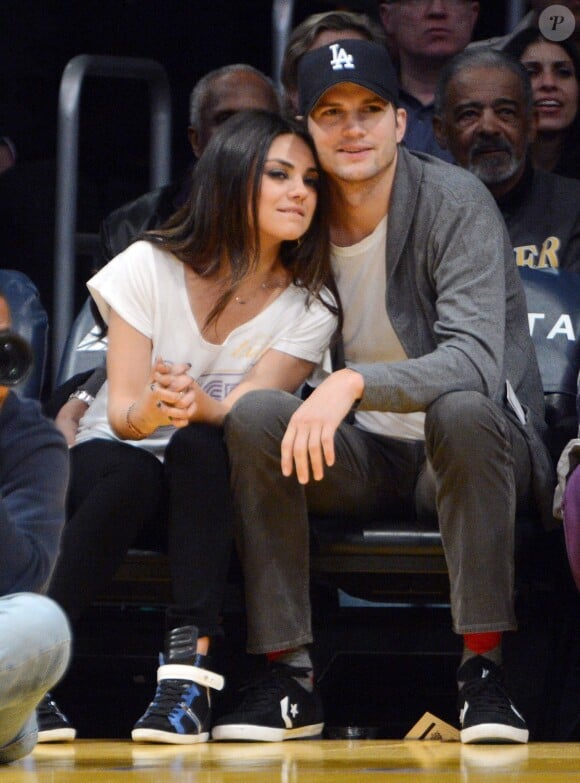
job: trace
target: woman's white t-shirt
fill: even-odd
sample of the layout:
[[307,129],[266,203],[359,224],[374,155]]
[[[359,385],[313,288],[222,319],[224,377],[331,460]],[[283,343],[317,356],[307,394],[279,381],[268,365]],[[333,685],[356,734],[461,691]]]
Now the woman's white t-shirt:
[[[204,339],[192,312],[186,288],[184,264],[171,254],[146,241],[137,241],[113,259],[87,282],[88,287],[106,323],[112,309],[128,323],[152,341],[152,364],[158,356],[174,363],[192,363],[189,373],[209,395],[218,400],[223,400],[267,350],[274,349],[316,364],[322,361],[336,326],[336,318],[325,306],[302,289],[291,285],[254,318],[234,329],[221,344],[213,344]],[[76,444],[94,438],[119,439],[112,430],[107,418],[107,386],[106,382],[80,423]],[[160,458],[175,427],[160,427],[146,439],[138,441],[126,441],[150,451]],[[325,300],[333,301],[331,293],[324,291]]]

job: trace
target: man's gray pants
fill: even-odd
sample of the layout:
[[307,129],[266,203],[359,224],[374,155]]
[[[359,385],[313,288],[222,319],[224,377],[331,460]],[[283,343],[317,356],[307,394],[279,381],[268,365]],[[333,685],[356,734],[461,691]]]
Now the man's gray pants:
[[291,648],[312,642],[310,593],[308,513],[324,516],[388,517],[390,508],[405,501],[413,505],[419,517],[437,514],[450,580],[450,598],[454,630],[461,634],[514,629],[514,527],[516,510],[529,508],[531,492],[531,465],[525,437],[500,407],[478,392],[452,392],[436,400],[426,412],[425,445],[371,434],[344,422],[335,435],[336,462],[320,481],[301,486],[294,477],[283,477],[280,466],[280,444],[289,420],[301,401],[286,392],[267,390],[248,393],[236,403],[225,422],[225,436],[230,459],[232,488],[238,515],[236,536],[244,573],[248,630],[247,648],[250,653],[263,653]]

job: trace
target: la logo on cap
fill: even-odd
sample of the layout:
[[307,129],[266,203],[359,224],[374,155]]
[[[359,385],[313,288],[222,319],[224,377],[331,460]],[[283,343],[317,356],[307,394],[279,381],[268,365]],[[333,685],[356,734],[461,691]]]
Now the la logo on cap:
[[347,53],[344,48],[337,43],[336,43],[329,46],[332,53],[332,58],[330,62],[333,70],[354,69],[355,67],[353,60],[353,55]]

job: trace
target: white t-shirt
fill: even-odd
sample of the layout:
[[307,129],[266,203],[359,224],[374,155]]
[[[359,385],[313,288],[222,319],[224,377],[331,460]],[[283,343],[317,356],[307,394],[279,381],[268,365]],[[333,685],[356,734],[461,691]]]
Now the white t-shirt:
[[[344,311],[343,338],[346,364],[402,361],[408,358],[394,330],[386,309],[386,252],[387,216],[385,216],[370,235],[354,245],[346,247],[332,245],[331,251],[333,268]],[[398,413],[383,411],[357,411],[354,425],[371,432],[407,440],[424,440],[424,412]]]
[[[175,363],[192,363],[189,373],[209,395],[218,400],[223,400],[267,350],[272,348],[316,364],[321,362],[336,326],[336,319],[328,309],[302,289],[291,285],[260,313],[231,332],[222,344],[213,344],[204,339],[192,312],[187,293],[184,264],[171,254],[146,241],[137,241],[112,260],[87,282],[88,287],[106,323],[112,308],[128,323],[152,341],[152,364],[158,356]],[[112,432],[107,416],[107,384],[104,385],[81,421],[76,444],[94,438],[120,439]],[[139,441],[127,441],[150,451],[161,459],[165,448],[175,428],[168,426],[159,428],[147,438]],[[325,290],[324,297],[333,302],[331,293]]]

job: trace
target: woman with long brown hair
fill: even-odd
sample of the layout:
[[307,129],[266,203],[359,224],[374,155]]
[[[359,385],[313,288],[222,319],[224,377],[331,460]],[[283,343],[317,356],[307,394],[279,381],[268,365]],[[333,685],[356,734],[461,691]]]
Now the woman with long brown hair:
[[332,289],[325,212],[325,190],[312,142],[301,128],[271,113],[255,111],[236,114],[216,133],[195,168],[190,199],[163,230],[147,234],[104,267],[87,284],[108,327],[107,382],[81,422],[75,446],[71,449],[72,472],[68,521],[63,535],[62,550],[49,591],[75,621],[108,581],[139,534],[167,520],[174,602],[168,613],[166,640],[156,696],[133,730],[134,740],[191,744],[208,740],[211,719],[209,689],[222,687],[222,678],[208,669],[206,660],[211,638],[221,632],[219,617],[231,550],[231,506],[226,455],[222,441],[222,423],[233,403],[252,388],[275,388],[295,392],[323,359],[338,323],[339,309]]

